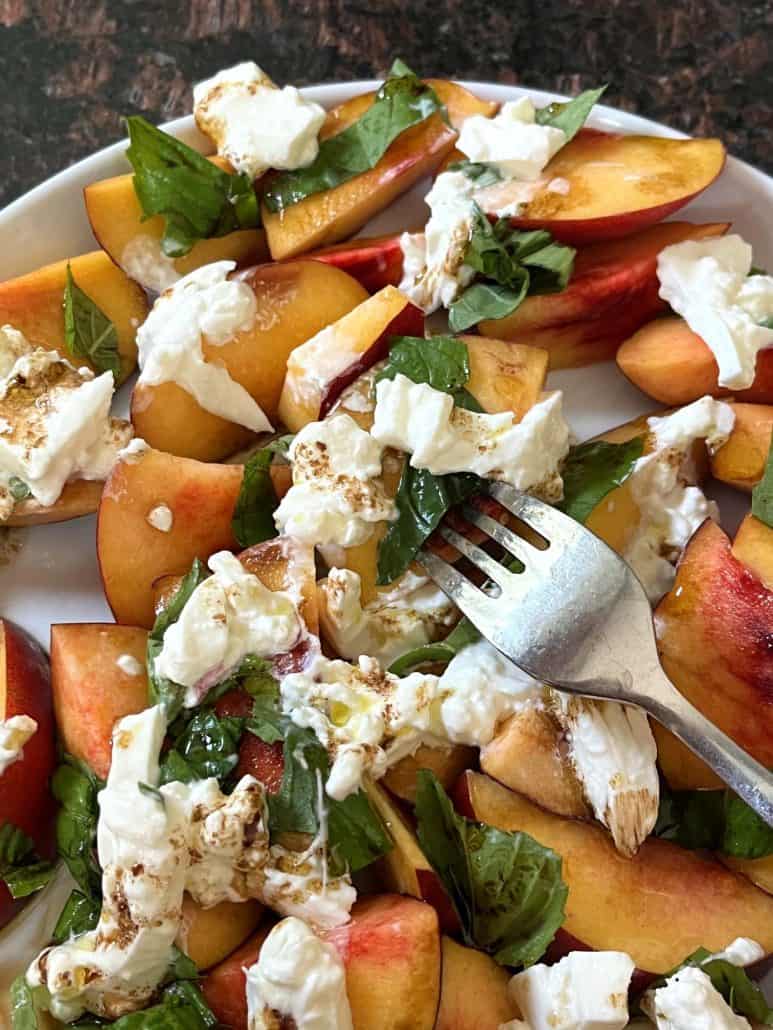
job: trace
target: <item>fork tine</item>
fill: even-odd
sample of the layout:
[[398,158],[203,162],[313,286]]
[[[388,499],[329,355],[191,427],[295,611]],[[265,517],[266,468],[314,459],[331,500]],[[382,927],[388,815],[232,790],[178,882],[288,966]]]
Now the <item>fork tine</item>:
[[545,553],[495,519],[476,508],[470,505],[463,505],[462,512],[464,519],[477,527],[525,565],[530,562],[541,560]]
[[504,566],[485,551],[470,541],[451,527],[442,524],[439,528],[439,534],[469,560],[485,573],[488,578],[501,587],[505,585],[507,578],[512,575]]
[[487,609],[496,601],[486,595],[449,563],[422,547],[416,557],[432,578],[470,620],[475,624],[485,615]]
[[508,484],[496,482],[489,485],[489,493],[510,512],[549,541],[557,536],[566,535],[567,524],[574,526],[573,520],[547,503],[527,494],[521,493]]

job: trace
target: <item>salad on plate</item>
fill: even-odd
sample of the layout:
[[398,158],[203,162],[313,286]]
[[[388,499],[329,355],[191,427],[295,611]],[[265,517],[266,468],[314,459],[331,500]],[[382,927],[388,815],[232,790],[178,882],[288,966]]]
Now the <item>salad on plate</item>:
[[[761,981],[773,946],[773,831],[676,739],[634,707],[564,695],[524,674],[484,640],[415,562],[421,547],[464,562],[438,529],[444,521],[481,543],[464,510],[471,505],[544,547],[487,493],[492,480],[535,494],[586,525],[630,563],[650,597],[663,668],[686,697],[760,762],[773,767],[773,280],[729,221],[694,223],[676,214],[723,173],[722,142],[612,133],[585,125],[605,87],[541,107],[525,96],[498,105],[449,80],[422,79],[398,59],[378,91],[354,95],[329,111],[247,61],[195,86],[193,115],[213,154],[206,156],[138,116],[128,118],[130,172],[86,186],[84,205],[99,248],[0,283],[0,521],[11,529],[96,514],[96,556],[113,623],[56,621],[40,643],[7,617],[0,624],[0,1021],[16,1030],[113,1027],[117,1030],[624,1030],[741,1030],[773,1024]],[[547,373],[610,361],[652,401],[650,414],[579,441]],[[425,220],[375,237],[356,233],[413,187],[424,188]],[[747,513],[731,536],[704,485],[715,480],[748,496]]]

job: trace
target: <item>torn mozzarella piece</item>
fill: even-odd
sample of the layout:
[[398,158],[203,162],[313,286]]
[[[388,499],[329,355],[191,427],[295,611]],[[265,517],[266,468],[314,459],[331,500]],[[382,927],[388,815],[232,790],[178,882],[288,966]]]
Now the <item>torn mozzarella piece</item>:
[[34,719],[22,713],[0,721],[0,777],[12,765],[22,758],[23,748],[36,732],[39,725]]
[[328,873],[325,843],[315,839],[307,850],[302,852],[291,851],[279,845],[271,846],[260,897],[263,903],[284,916],[294,916],[323,931],[348,923],[357,894],[348,875],[331,878]]
[[269,590],[255,574],[249,573],[232,553],[224,551],[211,556],[208,563],[213,574],[196,587],[184,607],[178,620],[166,629],[161,650],[155,660],[155,673],[187,688],[184,700],[185,707],[194,707],[210,687],[219,682],[248,655],[268,657],[289,651],[305,631],[294,600],[287,592]]
[[453,397],[426,384],[416,384],[401,373],[390,380],[381,380],[377,385],[377,401],[371,434],[379,443],[409,452],[411,467],[429,470],[433,475],[467,472],[509,483],[520,490],[535,490],[547,499],[558,500],[563,495],[559,466],[569,449],[569,430],[562,413],[562,396],[560,392],[549,394],[531,408],[518,423],[512,413],[480,414],[455,406]]
[[321,940],[300,918],[288,917],[275,925],[262,944],[258,960],[246,970],[246,986],[248,1017],[248,1030],[269,1030],[285,1023],[299,1030],[351,1030],[353,1023],[346,988],[345,966],[334,946]]
[[773,316],[773,275],[752,274],[752,247],[738,235],[732,234],[700,241],[688,240],[665,248],[658,256],[657,272],[660,283],[659,294],[704,342],[715,357],[719,370],[718,385],[732,389],[746,389],[754,382],[758,351],[773,346],[773,328],[760,324]]
[[469,160],[494,166],[505,179],[534,180],[538,178],[549,161],[566,144],[567,136],[561,129],[536,123],[536,112],[532,101],[526,96],[517,100],[504,103],[494,118],[477,115],[467,118],[460,131],[457,147]]
[[734,1013],[721,994],[716,990],[707,974],[694,966],[687,966],[669,978],[664,986],[652,991],[646,992],[642,1000],[642,1008],[657,1026],[658,1030],[751,1030],[750,1023],[743,1017]]
[[145,289],[159,294],[171,287],[182,278],[175,268],[174,260],[162,252],[160,239],[145,233],[139,233],[128,241],[121,254],[118,263],[126,274]]
[[646,714],[638,709],[610,701],[597,701],[551,691],[554,714],[566,733],[570,758],[587,800],[598,820],[610,830],[617,849],[627,856],[633,855],[653,829],[657,819],[659,802],[659,781],[656,763],[657,748]]
[[158,298],[146,320],[137,332],[138,358],[141,371],[139,382],[145,386],[173,382],[192,395],[204,410],[257,433],[272,430],[271,423],[247,390],[233,379],[226,368],[215,359],[206,359],[203,350],[204,340],[211,346],[219,347],[231,341],[238,333],[247,331],[254,325],[257,314],[257,303],[254,293],[247,283],[227,278],[236,265],[234,261],[220,261],[200,267],[175,283]]
[[443,592],[428,579],[408,571],[388,590],[379,592],[374,599],[363,606],[361,599],[361,580],[359,574],[348,569],[332,568],[327,577],[319,583],[320,617],[325,635],[340,656],[353,661],[361,655],[370,655],[387,667],[398,657],[408,651],[446,635],[456,621],[456,608]]
[[759,943],[750,938],[739,937],[734,940],[724,949],[707,957],[702,964],[717,960],[729,962],[735,966],[743,967],[754,964],[765,957],[766,951]]
[[326,116],[325,111],[320,105],[305,99],[295,87],[289,86],[279,89],[255,62],[244,62],[220,73],[194,87],[194,117],[199,128],[214,141],[220,155],[226,158],[236,171],[246,173],[252,180],[270,168],[288,170],[304,167],[312,163],[318,155],[318,135]]
[[377,524],[397,517],[394,502],[386,495],[381,477],[383,447],[348,415],[339,413],[323,421],[308,424],[295,436],[288,455],[292,464],[293,484],[275,512],[275,523],[281,532],[317,546],[351,547],[365,542],[372,534]]
[[11,488],[20,481],[40,505],[49,506],[57,501],[66,483],[74,479],[101,480],[107,477],[120,451],[131,438],[131,426],[109,416],[115,383],[111,372],[96,376],[87,368],[77,368],[55,351],[47,351],[33,345],[17,330],[7,324],[0,329],[0,522],[11,514],[16,503]]
[[628,1025],[628,989],[634,969],[634,962],[627,954],[620,952],[571,952],[553,966],[534,965],[512,977],[507,989],[530,1030],[621,1030]]

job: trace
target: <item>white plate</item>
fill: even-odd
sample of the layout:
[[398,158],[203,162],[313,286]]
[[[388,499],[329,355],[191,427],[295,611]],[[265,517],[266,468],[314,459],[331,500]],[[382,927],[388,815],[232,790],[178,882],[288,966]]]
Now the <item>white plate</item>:
[[[20,551],[10,563],[0,567],[0,614],[27,628],[47,647],[52,622],[113,621],[101,589],[95,553],[95,519],[91,517],[64,524],[13,532]],[[82,200],[82,188],[96,180],[128,172],[124,141],[98,152],[36,187],[0,213],[0,280],[22,274],[45,264],[96,248]],[[735,229],[754,245],[756,264],[773,267],[773,237],[760,215],[773,209],[773,179],[731,157],[719,181],[675,217],[698,221],[732,220]],[[627,382],[613,362],[552,374],[548,385],[565,390],[565,411],[580,440],[654,409],[653,402]],[[384,233],[422,222],[424,182],[374,219],[362,234]],[[646,119],[599,104],[588,124],[609,131],[678,137],[684,134]],[[327,108],[380,85],[376,80],[308,87],[302,93]],[[486,83],[463,83],[480,97],[501,102],[529,94],[539,105],[563,98],[549,92]],[[748,508],[748,502],[732,491],[716,488],[712,493],[720,501],[724,525],[732,530]],[[163,127],[204,153],[211,151],[209,141],[198,132],[191,117],[183,117]],[[0,936],[0,984],[17,964],[16,950],[5,933]],[[24,922],[36,923],[34,909]],[[128,401],[125,387],[118,403]]]

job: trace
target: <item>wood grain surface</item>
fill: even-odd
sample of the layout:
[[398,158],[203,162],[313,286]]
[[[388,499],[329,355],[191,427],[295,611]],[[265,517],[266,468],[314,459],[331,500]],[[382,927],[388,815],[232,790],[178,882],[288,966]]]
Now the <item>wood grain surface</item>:
[[191,111],[191,83],[239,60],[255,59],[279,82],[301,84],[381,75],[398,54],[420,73],[534,85],[570,93],[607,80],[607,102],[652,117],[694,134],[719,134],[735,154],[773,172],[773,0],[538,0],[260,0],[254,3],[243,0],[0,0],[0,121],[4,146],[0,151],[0,204],[6,203],[46,177],[123,135],[121,117],[139,111],[157,123]]

